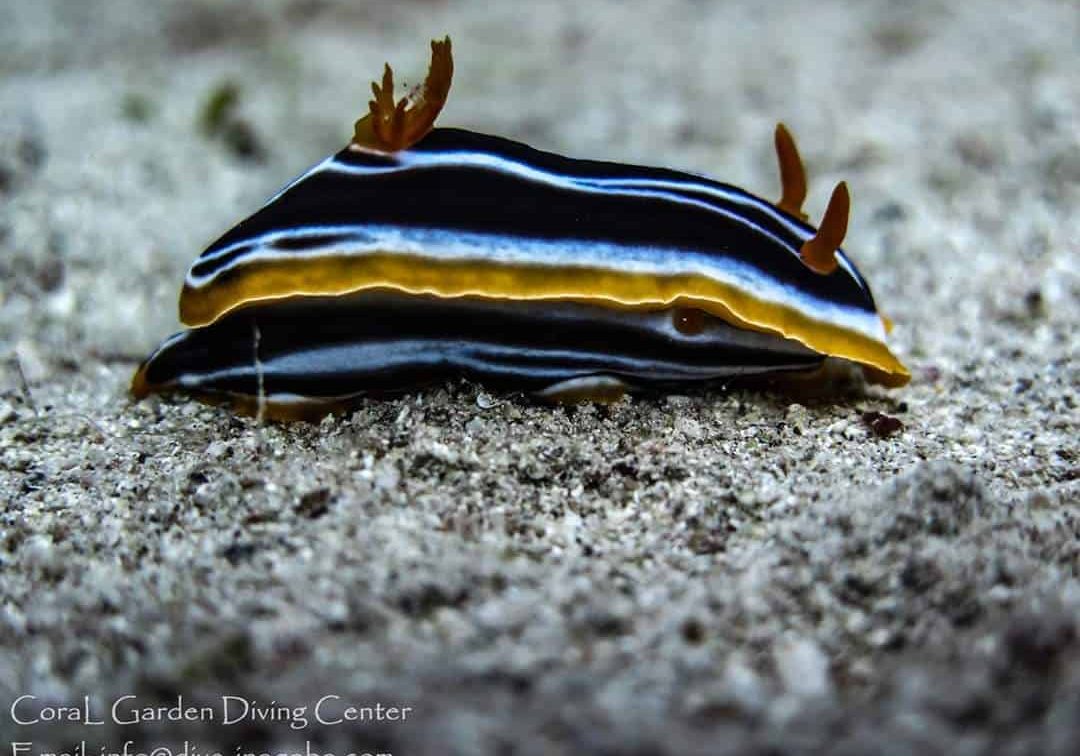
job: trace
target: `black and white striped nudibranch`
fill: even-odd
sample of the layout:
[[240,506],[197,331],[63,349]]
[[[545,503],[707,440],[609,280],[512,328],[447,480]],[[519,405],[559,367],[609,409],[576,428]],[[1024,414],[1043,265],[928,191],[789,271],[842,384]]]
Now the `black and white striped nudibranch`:
[[815,370],[829,356],[862,365],[870,381],[893,387],[906,383],[910,374],[886,346],[887,321],[878,313],[867,283],[839,247],[846,231],[850,198],[844,183],[836,186],[819,229],[809,226],[801,209],[806,193],[805,174],[792,138],[781,124],[775,134],[784,192],[776,204],[726,184],[684,172],[561,157],[504,138],[432,126],[449,90],[453,66],[449,39],[433,43],[430,70],[424,83],[395,103],[389,65],[349,145],[300,176],[204,251],[187,274],[180,300],[180,319],[191,328],[168,339],[140,366],[131,385],[135,397],[176,390],[274,418],[315,417],[347,406],[358,397],[399,392],[457,377],[564,401],[612,399],[632,389],[672,389],[761,373]]

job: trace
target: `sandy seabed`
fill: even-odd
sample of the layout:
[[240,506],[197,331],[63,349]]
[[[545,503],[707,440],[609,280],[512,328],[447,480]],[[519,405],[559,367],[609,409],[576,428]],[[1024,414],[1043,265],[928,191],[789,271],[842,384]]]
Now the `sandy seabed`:
[[[1080,12],[1075,2],[528,2],[164,2],[0,0],[0,503],[0,736],[43,750],[100,746],[268,752],[716,754],[839,753],[1080,753],[1080,421],[1077,410],[1080,272]],[[130,402],[125,388],[138,359],[176,327],[175,301],[183,273],[202,247],[298,172],[344,144],[385,59],[414,75],[424,69],[428,39],[448,33],[456,44],[457,82],[441,122],[507,136],[562,153],[698,170],[773,197],[772,125],[783,118],[798,135],[811,176],[810,216],[819,218],[833,184],[844,177],[855,195],[847,247],[897,326],[891,340],[915,375],[903,390],[861,389],[825,400],[731,390],[557,410],[463,383],[365,406],[318,424],[264,425],[182,399]],[[879,438],[861,417],[873,411],[901,419],[903,431]]]

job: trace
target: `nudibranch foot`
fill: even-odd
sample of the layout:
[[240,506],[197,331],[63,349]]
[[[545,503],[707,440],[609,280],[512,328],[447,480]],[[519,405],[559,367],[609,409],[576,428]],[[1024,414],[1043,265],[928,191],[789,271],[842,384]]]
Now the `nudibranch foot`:
[[535,395],[539,398],[557,404],[575,404],[591,402],[605,404],[615,403],[624,397],[629,391],[631,387],[617,377],[599,374],[565,380],[538,391]]
[[134,396],[176,391],[235,407],[270,418],[315,416],[346,407],[362,396],[388,396],[463,377],[497,390],[525,391],[550,402],[615,401],[628,390],[662,390],[699,386],[757,373],[815,369],[824,357],[794,341],[732,326],[720,318],[699,312],[693,330],[684,328],[685,313],[670,310],[624,311],[574,302],[518,302],[479,298],[455,299],[381,291],[338,297],[304,298],[236,310],[208,326],[188,330],[166,340],[137,371],[132,387]]

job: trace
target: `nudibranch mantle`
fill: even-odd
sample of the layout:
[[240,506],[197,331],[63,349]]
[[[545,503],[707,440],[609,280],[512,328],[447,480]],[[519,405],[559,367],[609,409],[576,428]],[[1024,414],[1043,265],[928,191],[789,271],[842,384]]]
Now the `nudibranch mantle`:
[[[406,390],[424,377],[459,374],[545,394],[545,379],[569,396],[592,379],[597,397],[614,383],[644,387],[741,375],[738,363],[718,353],[704,359],[700,346],[752,356],[742,373],[812,368],[828,355],[861,364],[871,381],[898,387],[909,375],[886,345],[886,320],[878,313],[869,287],[839,246],[846,231],[849,201],[846,185],[837,186],[819,230],[808,224],[801,208],[807,185],[794,140],[781,124],[775,133],[784,194],[776,205],[736,187],[684,172],[563,157],[499,137],[432,126],[448,90],[453,67],[448,40],[432,43],[432,63],[426,82],[395,104],[389,66],[349,146],[307,171],[204,251],[187,274],[180,300],[181,321],[194,329],[164,343],[137,372],[132,390],[138,395],[173,387],[222,398],[250,396],[249,388],[216,386],[212,375],[250,373],[251,353],[210,370],[213,350],[237,347],[256,320],[265,345],[277,350],[276,369],[309,394],[277,391],[289,405],[343,403],[350,396],[392,389],[356,364],[357,359],[410,379],[395,386]],[[620,364],[627,343],[615,340],[605,364],[598,340],[586,358],[556,370],[556,343],[545,343],[540,357],[532,338],[516,338],[496,322],[518,321],[521,328],[557,330],[564,352],[582,355],[575,341],[590,317],[612,332],[667,338],[671,355],[695,364],[689,371]],[[357,337],[350,347],[339,332],[332,350],[320,334],[335,316],[353,324]],[[313,371],[335,376],[333,394],[298,378],[304,353]],[[464,342],[485,355],[484,369],[445,344]],[[688,314],[698,327],[671,336],[670,322]],[[460,314],[488,318],[489,337]],[[421,325],[423,317],[436,317],[446,328],[439,333]],[[530,360],[545,365],[546,379],[522,367]],[[357,325],[371,318],[388,323],[384,332]],[[291,349],[277,334],[286,332],[298,339]],[[734,336],[751,333],[752,347]],[[259,378],[274,383],[274,371]]]

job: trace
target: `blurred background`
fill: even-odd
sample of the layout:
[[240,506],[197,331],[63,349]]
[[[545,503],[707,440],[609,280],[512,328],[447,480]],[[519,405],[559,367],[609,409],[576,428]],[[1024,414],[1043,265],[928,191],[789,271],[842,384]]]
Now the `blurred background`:
[[[778,190],[771,139],[774,122],[784,119],[798,138],[811,176],[809,211],[818,218],[836,180],[851,181],[855,201],[848,247],[894,315],[911,291],[936,286],[940,276],[911,265],[903,289],[889,273],[895,263],[936,255],[941,245],[970,243],[940,209],[959,202],[990,224],[1009,222],[1003,241],[1025,256],[1046,248],[1046,213],[1065,212],[1077,181],[1076,114],[1077,5],[1070,2],[1001,3],[796,1],[768,3],[709,0],[479,2],[427,0],[234,0],[148,3],[135,0],[6,0],[0,4],[0,131],[3,147],[0,182],[5,195],[3,317],[7,330],[32,323],[42,337],[111,353],[139,354],[175,326],[174,305],[182,274],[204,245],[255,208],[286,180],[345,144],[385,60],[393,64],[402,83],[424,75],[430,38],[452,35],[457,66],[454,87],[440,123],[503,135],[566,154],[676,167],[703,172],[771,198]],[[1026,200],[1046,201],[1032,214],[1015,212]],[[902,226],[915,216],[926,221],[915,230]],[[979,244],[979,259],[997,251]],[[875,217],[882,233],[870,235]]]

